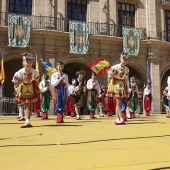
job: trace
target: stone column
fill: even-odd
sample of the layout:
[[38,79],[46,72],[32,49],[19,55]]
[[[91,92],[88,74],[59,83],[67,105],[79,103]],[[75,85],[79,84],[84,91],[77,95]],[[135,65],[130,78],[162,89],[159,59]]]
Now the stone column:
[[152,81],[152,90],[151,88],[153,100],[152,105],[152,113],[160,113],[161,111],[161,104],[160,99],[161,101],[161,97],[160,93],[161,95],[160,88],[161,90],[160,83],[161,85],[160,80],[160,60],[159,56],[157,56],[153,53],[149,53],[150,70],[151,77]]
[[158,39],[157,34],[157,26],[156,22],[157,24],[156,18],[157,14],[156,13],[156,4],[155,0],[146,0],[146,24],[147,36],[151,38],[152,39],[156,39],[154,38]]
[[7,1],[1,1],[0,4],[1,8],[0,6],[0,11],[3,12],[7,12],[7,3],[8,5]]

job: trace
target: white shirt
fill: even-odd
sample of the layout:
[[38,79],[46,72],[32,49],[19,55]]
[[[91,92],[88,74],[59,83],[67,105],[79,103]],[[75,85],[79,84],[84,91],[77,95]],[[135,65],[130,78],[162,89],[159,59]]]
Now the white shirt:
[[98,80],[94,80],[90,79],[87,81],[87,88],[88,90],[95,89],[97,90],[98,96],[100,96],[100,88]]
[[[43,93],[47,91],[48,89],[49,91],[50,86],[46,87],[46,83],[45,80],[42,80],[39,85],[40,92]],[[47,80],[49,83],[50,85],[50,82],[51,81]]]
[[23,83],[31,83],[34,79],[35,81],[39,80],[39,71],[35,70],[36,69],[31,68],[31,71],[30,73],[26,73],[25,68],[23,68],[21,69],[14,74],[12,82],[15,83],[17,83],[24,79],[26,75],[27,76],[30,75],[31,72],[31,76],[32,77],[28,77]]
[[51,79],[51,85],[55,87],[56,86],[61,82],[60,79],[60,78],[65,77],[65,80],[64,78],[63,83],[65,83],[66,84],[67,94],[69,94],[68,91],[68,78],[67,74],[66,74],[62,72],[61,75],[59,72],[55,72],[57,73],[52,74]]
[[74,93],[75,85],[70,85],[69,88],[69,95],[73,95]]
[[144,95],[149,95],[151,92],[149,88],[148,90],[147,86],[144,90]]

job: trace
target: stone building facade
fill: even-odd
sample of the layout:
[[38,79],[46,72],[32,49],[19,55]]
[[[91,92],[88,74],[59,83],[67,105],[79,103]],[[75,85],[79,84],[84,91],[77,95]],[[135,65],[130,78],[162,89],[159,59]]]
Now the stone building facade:
[[[170,0],[42,0],[25,0],[31,2],[32,25],[30,42],[31,48],[18,48],[8,47],[8,21],[7,16],[10,11],[10,0],[0,0],[0,53],[3,52],[4,56],[5,71],[6,79],[4,85],[4,96],[11,97],[13,92],[13,85],[11,81],[13,74],[22,67],[21,58],[20,54],[26,51],[38,55],[40,62],[40,58],[49,60],[54,66],[57,61],[62,60],[65,64],[65,71],[69,76],[70,81],[75,75],[75,70],[84,69],[87,73],[85,77],[86,81],[90,78],[91,71],[89,68],[89,63],[102,56],[113,65],[119,63],[119,58],[123,48],[123,40],[117,29],[114,35],[109,28],[113,26],[118,29],[121,22],[120,19],[119,9],[121,5],[122,15],[126,21],[127,24],[131,22],[134,27],[141,28],[140,53],[138,56],[131,56],[127,65],[130,69],[130,76],[134,76],[141,80],[140,86],[142,87],[147,84],[147,61],[149,61],[151,65],[152,89],[153,98],[152,113],[159,113],[162,111],[161,98],[161,94],[166,85],[167,78],[170,74],[170,45],[168,36],[170,29],[168,24],[170,12]],[[84,20],[92,24],[92,28],[89,37],[89,54],[85,55],[75,54],[69,54],[69,35],[67,22],[69,18],[68,9],[69,4],[76,7],[85,5],[86,13]],[[100,83],[107,86],[107,77],[106,72],[102,77],[98,78]],[[128,20],[129,5],[134,13],[133,21]],[[41,66],[40,70],[41,74],[45,71]]]

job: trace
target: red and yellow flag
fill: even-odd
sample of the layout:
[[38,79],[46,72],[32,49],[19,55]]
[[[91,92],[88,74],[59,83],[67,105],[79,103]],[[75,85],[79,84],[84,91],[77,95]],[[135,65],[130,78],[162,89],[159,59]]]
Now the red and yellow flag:
[[108,61],[104,60],[104,58],[102,57],[100,58],[99,58],[91,63],[90,62],[89,66],[93,72],[94,71],[98,76],[100,76],[105,73],[106,70],[110,69],[110,65]]
[[3,57],[2,57],[0,65],[0,83],[2,83],[3,84],[5,80],[5,76],[4,65]]

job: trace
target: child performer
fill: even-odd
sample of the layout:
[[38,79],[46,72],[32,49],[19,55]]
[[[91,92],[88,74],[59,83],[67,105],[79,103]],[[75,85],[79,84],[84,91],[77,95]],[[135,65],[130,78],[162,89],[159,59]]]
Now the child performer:
[[121,104],[121,99],[126,97],[128,96],[129,82],[128,78],[129,72],[129,71],[128,67],[125,66],[129,57],[129,55],[128,54],[123,52],[120,57],[120,64],[115,65],[110,68],[108,72],[108,77],[110,80],[107,93],[106,96],[108,96],[108,100],[113,97],[117,98],[116,99],[116,116],[115,125],[125,124],[124,123],[124,121],[122,117]]
[[82,71],[77,71],[76,74],[78,78],[76,80],[76,86],[74,90],[74,103],[76,114],[76,120],[81,120],[82,118],[80,116],[80,107],[84,106],[83,105],[83,101],[82,98],[84,94],[85,96],[86,88],[86,83],[84,79],[83,78],[85,74],[86,74],[84,70],[80,70]]
[[144,107],[146,114],[146,116],[150,116],[150,112],[151,108],[152,98],[150,86],[148,83],[146,87],[144,90]]
[[24,105],[24,111],[26,119],[26,120],[25,124],[20,127],[23,128],[32,127],[31,122],[30,124],[30,119],[32,112],[32,103],[35,101],[39,94],[38,85],[40,76],[38,71],[32,68],[33,62],[35,58],[31,53],[25,53],[21,56],[23,56],[23,62],[24,68],[21,69],[15,73],[12,81],[14,84],[14,86],[19,86],[18,88],[17,101],[23,103]]
[[41,114],[40,105],[40,94],[34,103],[34,113],[36,113],[36,117],[41,117],[40,112]]
[[41,95],[39,96],[41,96],[40,99],[41,101],[40,106],[42,113],[42,120],[47,119],[48,119],[48,111],[50,107],[50,101],[52,98],[51,92],[50,90],[50,86],[49,75],[46,75],[42,81],[40,82],[39,87]]
[[74,117],[76,116],[74,102],[74,91],[76,84],[76,79],[72,79],[72,83],[69,87],[70,101],[70,109],[69,109],[71,113],[71,115],[69,116]]
[[54,86],[55,91],[56,95],[56,108],[55,112],[57,113],[57,123],[64,123],[63,118],[63,113],[65,110],[65,102],[66,98],[68,95],[68,75],[62,72],[64,68],[64,63],[62,61],[58,61],[60,62],[57,62],[56,69],[57,67],[57,72],[52,74],[51,79],[51,85]]
[[96,73],[92,72],[91,78],[92,76],[92,78],[87,81],[87,88],[88,92],[87,99],[87,105],[88,109],[90,112],[90,119],[93,119],[97,117],[94,117],[94,113],[97,107],[97,101],[98,99],[96,98],[100,97],[100,88],[98,80],[96,78]]
[[166,118],[170,118],[170,112],[169,103],[170,103],[168,99],[167,100],[168,91],[169,87],[166,87],[163,92],[162,95],[164,104],[164,108],[166,112]]
[[141,82],[138,80],[134,78],[136,77],[131,77],[130,80],[131,88],[129,96],[128,106],[130,111],[130,116],[131,118],[135,118],[135,114],[137,109],[139,106],[138,90],[138,89],[137,85]]
[[98,97],[98,101],[99,107],[100,117],[104,117],[104,112],[103,114],[104,106],[104,102],[107,90],[107,87],[106,86],[102,86],[100,90],[101,95],[102,96]]
[[168,86],[164,89],[163,93],[164,105],[166,112],[166,118],[170,118],[170,75],[167,80],[167,84]]

